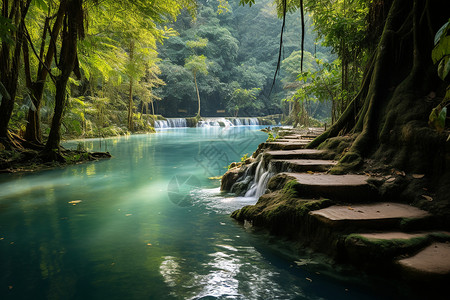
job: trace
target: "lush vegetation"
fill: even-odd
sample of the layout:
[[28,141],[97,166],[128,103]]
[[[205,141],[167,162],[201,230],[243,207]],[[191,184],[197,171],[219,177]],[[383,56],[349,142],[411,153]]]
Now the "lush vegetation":
[[[239,1],[106,1],[87,0],[71,1],[24,0],[20,1],[2,1],[1,37],[2,41],[1,116],[0,136],[6,146],[13,144],[38,147],[45,144],[48,151],[59,148],[61,136],[72,137],[107,136],[139,131],[151,131],[156,114],[167,117],[196,116],[254,116],[293,112],[292,83],[299,72],[295,63],[285,68],[285,62],[278,77],[273,80],[277,63],[276,58],[279,48],[281,21],[271,0],[264,0],[250,8],[240,5]],[[283,52],[289,59],[300,48],[300,15],[294,14],[286,18],[288,26],[284,35]],[[307,49],[310,54],[331,62],[329,51],[316,43],[310,26],[307,26]],[[308,110],[319,118],[327,118],[329,114],[326,107],[316,105]]]
[[[290,70],[286,71],[284,65],[278,77],[273,81],[277,63],[277,56],[280,46],[280,33],[282,22],[277,14],[277,7],[272,0],[263,0],[250,7],[242,6],[238,0],[225,2],[219,9],[216,1],[198,1],[198,13],[194,22],[187,13],[182,13],[172,27],[180,34],[167,40],[158,48],[162,61],[158,64],[162,72],[161,77],[166,84],[157,90],[160,101],[156,101],[156,111],[165,116],[192,116],[196,114],[206,116],[258,116],[282,113],[289,114],[289,105],[288,100],[292,100],[292,92],[283,78],[290,76],[292,81],[296,80],[300,67],[299,63],[292,65]],[[301,30],[300,13],[294,13],[286,17],[287,28],[284,34],[283,52],[286,59],[294,52],[300,50]],[[306,51],[330,62],[334,58],[328,49],[317,44],[310,23],[307,28]],[[192,59],[203,57],[202,68],[209,70],[194,76],[192,69]],[[329,112],[325,108],[318,111],[317,117],[323,119],[329,117]],[[196,103],[198,98],[203,99],[200,112]]]
[[124,131],[151,130],[151,123],[142,119],[136,108],[135,98],[139,96],[146,105],[156,97],[151,89],[164,84],[159,78],[157,44],[175,33],[172,29],[163,25],[175,20],[183,9],[195,14],[196,1],[126,1],[66,0],[56,1],[36,0],[6,1],[2,2],[1,31],[1,53],[0,57],[1,75],[0,137],[4,146],[34,146],[38,148],[44,145],[47,152],[58,150],[62,134],[67,133],[78,136],[99,136],[116,134]]
[[[348,0],[327,1],[255,0],[214,1],[198,0],[168,1],[28,0],[13,1],[3,0],[0,27],[1,48],[0,55],[1,78],[0,135],[2,147],[13,148],[17,146],[44,149],[48,154],[58,150],[62,136],[103,136],[140,131],[151,131],[154,120],[161,117],[250,116],[284,113],[289,123],[309,125],[312,117],[328,120],[334,125],[310,146],[315,147],[330,138],[344,134],[354,134],[341,163],[342,170],[359,166],[369,154],[383,144],[390,149],[417,135],[411,133],[412,128],[431,128],[430,137],[445,131],[448,101],[445,91],[449,68],[448,21],[439,11],[439,3],[431,5],[401,0],[354,1]],[[428,95],[427,106],[411,102],[405,108],[400,98],[409,93],[416,94],[410,100]],[[391,160],[404,165],[408,160],[406,149],[399,154],[386,149],[379,154],[391,153]],[[420,120],[422,125],[403,128],[411,119]],[[418,6],[434,18],[419,15]],[[421,76],[430,79],[417,84],[412,82]],[[391,99],[395,99],[395,107],[390,107]],[[416,163],[424,168],[424,159]],[[391,141],[392,132],[397,133]]]

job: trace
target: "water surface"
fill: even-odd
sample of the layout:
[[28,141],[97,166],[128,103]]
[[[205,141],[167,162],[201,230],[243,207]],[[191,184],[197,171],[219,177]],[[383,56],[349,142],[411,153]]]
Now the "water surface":
[[171,129],[162,131],[156,134],[69,142],[66,147],[77,147],[80,142],[90,150],[106,150],[112,153],[113,159],[30,174],[0,175],[0,299],[386,299],[386,293],[380,291],[374,278],[356,278],[335,270],[312,255],[296,256],[286,250],[290,244],[239,225],[228,217],[234,209],[256,202],[251,198],[237,198],[219,194],[219,180],[210,178],[223,174],[226,166],[246,153],[250,154],[267,137],[254,126]]

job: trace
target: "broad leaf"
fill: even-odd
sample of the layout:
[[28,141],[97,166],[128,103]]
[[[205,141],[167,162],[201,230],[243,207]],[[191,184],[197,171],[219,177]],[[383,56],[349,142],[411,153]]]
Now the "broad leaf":
[[443,81],[446,78],[450,70],[450,55],[447,55],[441,60],[438,66],[438,75]]

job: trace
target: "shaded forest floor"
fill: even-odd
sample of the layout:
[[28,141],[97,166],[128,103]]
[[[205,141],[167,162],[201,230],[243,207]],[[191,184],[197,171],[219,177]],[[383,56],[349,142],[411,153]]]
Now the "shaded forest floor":
[[70,150],[61,148],[60,153],[54,153],[54,155],[50,155],[40,150],[28,149],[17,149],[7,150],[1,148],[5,147],[0,143],[0,173],[34,172],[41,170],[49,169],[92,161],[96,161],[101,159],[110,158],[111,154],[108,152],[89,152],[82,150]]

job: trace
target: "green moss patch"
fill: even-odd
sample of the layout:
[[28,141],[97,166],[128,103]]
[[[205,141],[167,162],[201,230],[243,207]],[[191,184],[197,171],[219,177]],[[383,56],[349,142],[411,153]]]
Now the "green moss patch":
[[265,228],[270,230],[272,234],[277,234],[290,236],[294,236],[299,232],[299,228],[305,225],[308,221],[310,211],[321,209],[329,206],[333,204],[331,200],[325,199],[315,200],[298,198],[297,185],[299,184],[294,180],[290,180],[285,184],[283,188],[274,192],[261,196],[255,205],[246,206],[239,210],[233,212],[231,216],[237,220],[242,222],[246,220],[251,221],[254,226]]

